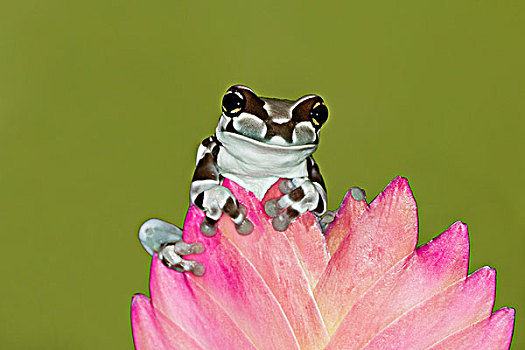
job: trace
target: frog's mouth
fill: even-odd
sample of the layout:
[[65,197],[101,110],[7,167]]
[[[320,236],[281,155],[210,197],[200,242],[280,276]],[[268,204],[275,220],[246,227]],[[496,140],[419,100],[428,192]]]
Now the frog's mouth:
[[270,144],[260,141],[232,132],[216,130],[216,137],[223,145],[226,152],[239,161],[247,165],[251,165],[262,170],[272,170],[289,168],[300,164],[308,157],[316,151],[318,144],[292,145],[282,145]]
[[300,152],[307,149],[315,149],[319,146],[316,144],[301,144],[301,145],[269,143],[254,139],[235,132],[228,131],[222,130],[217,130],[216,134],[218,138],[222,143],[221,138],[229,138],[238,140],[238,142],[247,143],[252,145],[261,149],[273,149],[282,151],[287,152]]

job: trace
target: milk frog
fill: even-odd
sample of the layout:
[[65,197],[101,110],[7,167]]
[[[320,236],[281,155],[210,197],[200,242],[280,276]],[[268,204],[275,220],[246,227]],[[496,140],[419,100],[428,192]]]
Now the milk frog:
[[[197,151],[196,166],[190,189],[190,202],[206,213],[200,229],[205,236],[213,236],[216,232],[218,219],[224,214],[228,215],[234,223],[239,234],[246,235],[252,232],[254,226],[246,216],[246,209],[222,183],[225,178],[232,180],[254,194],[257,198],[262,199],[269,188],[281,178],[286,179],[278,185],[284,196],[265,203],[265,211],[272,219],[273,227],[278,231],[285,231],[294,220],[306,211],[310,211],[320,218],[327,209],[326,188],[318,167],[312,155],[318,147],[320,131],[328,116],[328,110],[322,98],[316,95],[306,95],[294,101],[258,96],[247,86],[235,85],[228,89],[222,99],[221,114],[214,134],[202,142]],[[182,259],[183,255],[203,252],[201,243],[189,244],[182,242],[182,231],[175,226],[157,219],[152,219],[143,224],[139,231],[139,238],[149,253],[158,252],[159,257],[168,267],[200,274],[204,272],[203,266],[195,262]]]

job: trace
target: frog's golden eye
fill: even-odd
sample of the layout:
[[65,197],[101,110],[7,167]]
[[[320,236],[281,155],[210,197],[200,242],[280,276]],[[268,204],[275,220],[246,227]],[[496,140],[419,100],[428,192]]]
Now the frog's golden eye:
[[325,104],[322,100],[319,100],[314,103],[311,108],[309,115],[309,117],[311,121],[316,129],[320,129],[321,127],[326,121],[328,117],[328,110]]
[[229,117],[235,117],[241,114],[244,110],[246,106],[246,99],[242,92],[237,89],[233,89],[228,90],[224,96],[222,100],[222,110],[225,115]]

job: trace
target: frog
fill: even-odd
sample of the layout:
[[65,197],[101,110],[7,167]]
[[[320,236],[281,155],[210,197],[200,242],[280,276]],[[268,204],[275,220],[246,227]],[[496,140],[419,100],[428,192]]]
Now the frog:
[[[242,85],[233,85],[223,94],[220,117],[214,134],[202,141],[197,150],[196,164],[190,188],[190,202],[205,213],[200,229],[202,234],[209,237],[216,234],[218,219],[227,214],[240,235],[249,235],[253,230],[253,224],[247,216],[247,210],[222,183],[228,179],[238,184],[261,200],[269,188],[280,180],[278,187],[283,196],[267,201],[264,206],[265,211],[272,221],[272,228],[283,233],[302,213],[311,212],[321,222],[322,217],[327,211],[327,193],[325,184],[318,165],[312,155],[318,148],[321,129],[328,119],[328,109],[323,99],[315,94],[306,95],[294,100],[260,97],[249,87]],[[139,228],[139,239],[150,255],[156,254],[167,267],[180,271],[189,271],[198,276],[205,272],[201,263],[184,259],[183,255],[203,253],[202,243],[189,244],[182,241],[182,230],[174,225],[159,219],[150,219]]]

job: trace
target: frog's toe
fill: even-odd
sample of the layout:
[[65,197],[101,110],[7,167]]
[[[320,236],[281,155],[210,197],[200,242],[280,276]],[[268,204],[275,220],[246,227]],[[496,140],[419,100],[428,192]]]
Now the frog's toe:
[[180,263],[178,264],[178,268],[173,268],[182,272],[190,272],[199,277],[203,275],[205,271],[205,268],[203,264],[199,262],[182,259]]
[[279,206],[279,200],[280,199],[277,198],[269,200],[265,203],[265,211],[267,215],[273,218],[277,217],[284,209]]
[[272,225],[275,230],[278,231],[282,232],[286,230],[289,226],[291,222],[286,216],[280,215],[279,215],[272,220]]
[[203,264],[199,262],[182,259],[180,263],[179,264],[180,269],[184,271],[190,272],[199,277],[203,275],[205,271],[205,268]]
[[325,232],[329,224],[333,222],[334,221],[337,214],[337,211],[327,211],[323,217],[319,218],[318,217],[318,222],[321,227],[322,231]]
[[200,243],[189,244],[182,242],[178,242],[174,243],[166,243],[158,250],[158,256],[166,267],[182,272],[186,271],[190,272],[197,276],[202,276],[205,270],[204,265],[199,262],[182,259],[181,255],[192,254],[198,254],[203,252],[205,247]]
[[202,223],[201,222],[200,230],[202,234],[208,237],[214,236],[216,234],[217,230],[217,221],[206,216],[205,216]]
[[365,201],[366,199],[366,191],[358,187],[354,187],[350,189],[350,192],[354,200],[359,201]]
[[334,221],[337,214],[337,211],[327,211],[323,217],[319,219],[319,222],[325,224],[329,224]]
[[174,243],[174,250],[176,254],[181,255],[200,254],[204,252],[204,248],[203,244],[199,242],[193,243],[190,244],[182,241],[181,241]]
[[272,224],[275,230],[282,232],[286,230],[290,225],[300,214],[298,211],[292,208],[287,208],[285,211],[273,219]]
[[190,270],[188,270],[194,274],[194,275],[199,277],[204,275],[205,271],[205,268],[203,264],[199,262],[193,261],[192,260],[193,265],[192,265]]
[[242,235],[247,235],[253,232],[254,226],[252,222],[247,218],[246,218],[239,224],[235,224],[236,229],[239,234]]
[[281,193],[286,194],[290,193],[290,192],[296,188],[292,180],[288,179],[283,179],[279,184],[278,186]]
[[247,213],[247,208],[243,205],[239,203],[238,204],[239,214],[237,218],[232,217],[232,221],[234,222],[237,232],[241,235],[247,235],[253,232],[254,226],[252,222],[246,217]]
[[234,223],[239,234],[244,235],[249,235],[253,230],[253,225],[250,220],[246,218],[247,210],[245,206],[240,203],[233,197],[229,197],[226,201],[222,209],[224,213],[228,215]]

